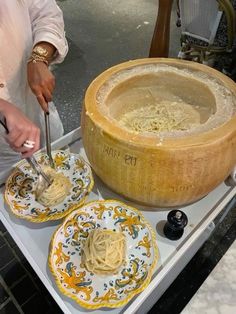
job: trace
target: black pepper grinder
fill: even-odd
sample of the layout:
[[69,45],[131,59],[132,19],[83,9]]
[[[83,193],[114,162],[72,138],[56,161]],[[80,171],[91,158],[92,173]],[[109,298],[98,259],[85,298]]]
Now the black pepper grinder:
[[169,212],[167,217],[167,221],[164,227],[163,231],[166,237],[171,240],[177,240],[181,238],[184,232],[184,228],[187,224],[188,223],[188,219],[185,213],[179,210],[173,210]]

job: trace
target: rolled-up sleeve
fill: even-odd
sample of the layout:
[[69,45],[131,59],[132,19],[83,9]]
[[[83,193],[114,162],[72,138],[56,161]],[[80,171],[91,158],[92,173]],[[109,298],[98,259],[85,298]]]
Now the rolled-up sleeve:
[[67,41],[65,36],[64,25],[63,14],[61,10],[57,5],[55,0],[27,0],[32,29],[33,37],[33,41],[34,45],[40,42],[49,42],[57,49],[57,53],[55,58],[52,63],[61,63],[64,59],[68,51],[68,46]]

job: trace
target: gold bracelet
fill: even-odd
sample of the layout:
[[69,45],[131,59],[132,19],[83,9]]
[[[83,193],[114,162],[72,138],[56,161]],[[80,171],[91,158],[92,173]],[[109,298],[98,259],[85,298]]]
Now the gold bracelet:
[[40,56],[34,53],[32,53],[30,57],[27,62],[27,63],[31,62],[35,63],[40,62],[44,62],[48,67],[49,63],[48,61],[45,57],[41,56]]

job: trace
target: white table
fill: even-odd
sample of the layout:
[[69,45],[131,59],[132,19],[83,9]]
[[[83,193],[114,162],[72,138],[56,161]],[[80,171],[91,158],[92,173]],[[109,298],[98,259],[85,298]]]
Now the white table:
[[[223,183],[203,199],[191,205],[182,208],[188,217],[189,222],[181,239],[177,241],[171,241],[165,238],[162,231],[169,210],[161,210],[157,211],[154,208],[142,207],[127,201],[111,191],[101,183],[99,179],[95,177],[95,185],[93,190],[90,194],[88,200],[105,199],[117,199],[130,204],[137,208],[142,209],[145,217],[150,223],[156,232],[160,258],[151,282],[147,288],[135,298],[128,303],[125,307],[116,309],[103,309],[95,310],[96,314],[107,312],[112,314],[121,313],[129,314],[136,313],[144,314],[151,308],[174,280],[200,247],[204,243],[211,233],[215,226],[213,221],[222,210],[229,210],[232,205],[232,200],[236,194],[236,187],[227,186]],[[0,218],[3,223],[39,277],[60,307],[64,313],[69,314],[89,312],[73,301],[61,294],[57,288],[49,270],[47,266],[47,260],[50,240],[53,233],[61,221],[50,222],[39,224],[31,223],[15,217],[11,214],[3,199],[4,184],[0,190]],[[85,155],[81,139],[80,129],[78,128],[57,141],[53,145],[53,149],[58,149],[66,145],[70,144],[70,151]],[[9,174],[9,170],[4,173],[0,174],[0,185]]]

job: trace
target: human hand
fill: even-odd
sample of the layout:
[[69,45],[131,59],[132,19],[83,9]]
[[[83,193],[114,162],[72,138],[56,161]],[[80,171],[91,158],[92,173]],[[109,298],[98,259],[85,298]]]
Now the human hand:
[[[15,151],[21,153],[23,158],[29,157],[40,148],[40,132],[39,128],[30,121],[17,107],[10,103],[0,98],[0,110],[1,114],[5,117],[8,130],[9,133],[5,137],[11,148]],[[23,146],[26,141],[31,141],[35,143],[33,148]]]
[[35,95],[40,105],[45,112],[48,112],[48,102],[52,101],[52,96],[55,86],[55,79],[52,73],[44,62],[34,62],[30,61],[32,62],[28,62],[27,70],[28,80],[29,85],[32,91]]

